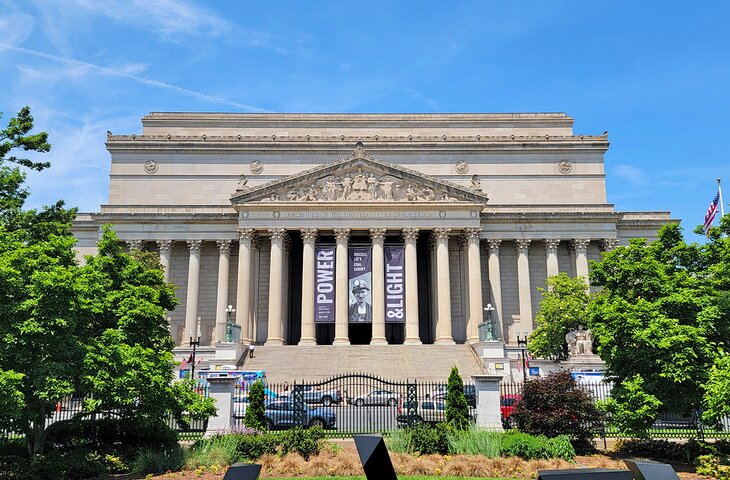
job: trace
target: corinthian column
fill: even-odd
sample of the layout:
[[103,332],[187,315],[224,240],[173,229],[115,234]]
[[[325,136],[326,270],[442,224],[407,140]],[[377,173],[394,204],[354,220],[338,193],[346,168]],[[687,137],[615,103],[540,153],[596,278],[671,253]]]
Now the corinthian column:
[[515,239],[517,247],[518,257],[517,261],[518,271],[519,304],[520,314],[520,323],[526,334],[531,333],[533,329],[532,320],[532,313],[531,292],[528,255],[531,239]]
[[384,274],[384,240],[386,232],[386,228],[371,228],[370,232],[372,243],[372,333],[371,345],[384,345],[388,343],[385,336],[385,297]]
[[130,253],[133,251],[139,251],[142,249],[144,242],[141,240],[127,240],[126,243],[128,247]]
[[271,243],[270,262],[269,301],[268,334],[265,345],[283,345],[282,328],[283,297],[282,293],[283,275],[283,244],[286,231],[284,228],[274,228],[269,230]]
[[448,255],[448,245],[450,228],[435,228],[434,233],[436,240],[436,255],[438,288],[435,294],[439,295],[438,306],[438,313],[436,325],[436,344],[454,344],[451,321],[451,306],[449,262]]
[[479,342],[478,325],[483,319],[482,302],[482,286],[480,256],[480,238],[481,228],[475,227],[465,229],[465,235],[468,243],[467,247],[468,265],[468,274],[469,282],[468,287],[469,297],[469,308],[466,335],[467,334],[467,342],[474,343]]
[[312,228],[301,230],[303,242],[302,275],[301,337],[298,345],[316,345],[315,330],[314,302],[315,292],[315,243],[317,236],[317,229]]
[[159,248],[160,264],[162,265],[164,274],[164,278],[167,283],[170,279],[171,257],[171,249],[173,244],[173,240],[162,240],[156,242]]
[[576,265],[576,277],[582,277],[588,286],[589,276],[587,254],[587,249],[591,239],[576,239],[571,242],[575,251]]
[[236,303],[236,321],[241,329],[241,341],[248,344],[253,338],[253,333],[250,327],[251,311],[251,265],[252,243],[255,233],[254,229],[244,228],[238,229],[239,237],[239,250],[237,280]]
[[560,239],[545,239],[544,241],[546,253],[547,273],[547,277],[555,276],[559,274],[559,270],[557,254],[560,241]]
[[403,228],[402,233],[405,243],[405,278],[406,312],[405,335],[404,344],[417,345],[421,344],[419,328],[418,296],[417,275],[417,240],[419,228]]
[[347,249],[350,230],[349,228],[336,228],[334,232],[336,240],[336,269],[335,334],[333,344],[338,345],[349,345],[348,320],[348,253]]
[[200,259],[200,249],[202,244],[202,240],[191,240],[186,242],[189,249],[189,264],[187,286],[185,324],[188,335],[196,336],[197,331],[199,285]]
[[499,252],[502,240],[500,239],[488,239],[488,248],[489,252],[488,263],[488,271],[492,303],[495,309],[493,313],[494,319],[494,339],[501,339],[505,337],[505,333],[503,332],[502,307],[501,282],[501,276],[499,256]]
[[231,240],[220,240],[216,242],[219,249],[219,261],[216,304],[215,327],[213,331],[213,343],[225,340],[225,329],[227,318],[226,310],[228,303],[229,271],[230,248]]

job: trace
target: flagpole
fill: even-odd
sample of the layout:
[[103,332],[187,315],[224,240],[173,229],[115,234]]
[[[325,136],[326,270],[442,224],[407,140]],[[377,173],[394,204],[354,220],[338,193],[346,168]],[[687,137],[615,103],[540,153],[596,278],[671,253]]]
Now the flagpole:
[[720,209],[721,216],[722,218],[725,214],[724,209],[724,204],[722,195],[721,184],[721,178],[719,177],[717,178]]

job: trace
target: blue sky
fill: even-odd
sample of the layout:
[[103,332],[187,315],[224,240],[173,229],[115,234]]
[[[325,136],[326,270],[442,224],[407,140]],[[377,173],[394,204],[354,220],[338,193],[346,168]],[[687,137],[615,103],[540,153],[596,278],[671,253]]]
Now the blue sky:
[[730,160],[727,141],[730,100],[730,37],[727,33],[730,2],[607,2],[377,1],[285,2],[161,0],[0,0],[0,107],[5,121],[23,105],[30,105],[39,127],[50,133],[52,170],[30,176],[32,207],[62,198],[83,211],[97,211],[107,198],[109,156],[104,147],[105,133],[141,133],[140,117],[151,111],[307,112],[565,112],[575,118],[575,133],[600,134],[607,129],[611,146],[606,156],[608,199],[620,210],[670,210],[689,232],[700,222],[716,190],[716,177],[726,179],[726,204],[730,199]]

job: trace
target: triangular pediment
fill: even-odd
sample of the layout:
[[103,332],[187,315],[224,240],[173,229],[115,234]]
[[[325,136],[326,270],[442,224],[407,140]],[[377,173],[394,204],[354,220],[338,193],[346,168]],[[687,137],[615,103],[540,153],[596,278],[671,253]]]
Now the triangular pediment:
[[240,188],[231,198],[232,204],[237,205],[254,202],[344,202],[348,203],[367,202],[447,202],[451,203],[458,202],[486,205],[488,197],[481,189],[477,179],[470,189],[453,183],[437,179],[404,167],[373,158],[364,149],[359,141],[354,152],[346,158],[303,171],[280,179],[250,188]]

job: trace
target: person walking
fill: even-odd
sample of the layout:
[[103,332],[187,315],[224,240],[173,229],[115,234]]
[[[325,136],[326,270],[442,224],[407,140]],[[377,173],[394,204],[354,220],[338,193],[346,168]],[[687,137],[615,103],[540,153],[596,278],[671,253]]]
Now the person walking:
[[255,343],[251,342],[248,347],[249,355],[250,358],[254,358]]

